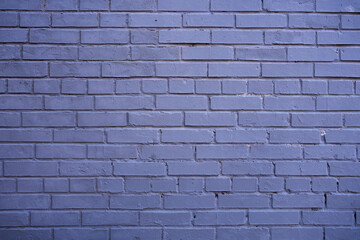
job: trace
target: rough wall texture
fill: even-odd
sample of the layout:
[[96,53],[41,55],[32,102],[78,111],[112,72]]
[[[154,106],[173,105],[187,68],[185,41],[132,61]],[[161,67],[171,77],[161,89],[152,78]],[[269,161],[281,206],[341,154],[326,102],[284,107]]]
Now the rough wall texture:
[[0,213],[0,239],[74,239],[78,240],[127,239],[188,239],[315,240],[360,239],[360,146],[360,36],[360,1],[350,0],[110,0],[0,0],[0,110]]

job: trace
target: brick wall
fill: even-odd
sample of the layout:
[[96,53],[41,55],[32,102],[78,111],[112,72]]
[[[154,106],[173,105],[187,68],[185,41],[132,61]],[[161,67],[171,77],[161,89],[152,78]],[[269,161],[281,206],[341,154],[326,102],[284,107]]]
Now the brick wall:
[[0,227],[0,239],[110,240],[127,239],[183,239],[320,240],[359,239],[360,229],[360,24],[360,1],[355,0],[21,0],[0,0]]

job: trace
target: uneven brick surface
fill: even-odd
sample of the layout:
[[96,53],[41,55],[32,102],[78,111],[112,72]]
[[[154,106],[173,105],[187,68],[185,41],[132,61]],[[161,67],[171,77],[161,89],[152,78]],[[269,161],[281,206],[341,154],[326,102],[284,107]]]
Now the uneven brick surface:
[[160,240],[216,240],[248,239],[253,240],[356,240],[360,234],[360,0],[0,0],[0,239],[79,240]]

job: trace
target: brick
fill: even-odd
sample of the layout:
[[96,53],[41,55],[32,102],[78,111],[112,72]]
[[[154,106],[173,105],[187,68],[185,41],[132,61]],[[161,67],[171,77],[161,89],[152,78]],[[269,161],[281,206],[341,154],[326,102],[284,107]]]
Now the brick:
[[304,149],[304,153],[305,159],[354,159],[356,158],[356,154],[355,152],[356,150],[354,146],[346,145],[340,145],[342,146],[334,145],[323,145],[321,146],[305,146]]
[[131,80],[124,80],[116,81],[116,88],[115,92],[118,93],[124,94],[131,93],[140,93],[141,87],[141,82],[138,80],[133,79]]
[[82,30],[81,33],[81,42],[87,44],[124,44],[129,42],[129,31],[125,30],[116,30],[110,29],[112,30],[103,29],[99,29],[101,30]]
[[88,127],[106,126],[110,127],[121,126],[125,126],[127,121],[126,118],[126,113],[106,112],[97,112],[87,113],[83,112],[85,113],[79,113],[78,116],[78,122],[79,126]]
[[48,75],[47,65],[46,63],[38,62],[12,62],[10,63],[0,63],[0,67],[2,70],[0,73],[0,77],[44,77]]
[[129,115],[129,123],[136,126],[181,126],[183,121],[183,117],[181,113],[179,112],[142,112],[138,111],[136,112],[130,112]]
[[188,77],[192,76],[195,77],[206,76],[207,74],[207,65],[203,63],[156,63],[156,76],[164,77],[168,76],[169,77]]
[[50,76],[55,77],[96,77],[100,76],[100,65],[97,63],[86,63],[80,62],[82,63],[51,63],[50,66]]
[[124,183],[123,179],[119,178],[98,178],[97,181],[97,191],[100,192],[119,193],[124,191]]
[[270,135],[269,142],[272,143],[305,143],[303,144],[310,143],[320,143],[321,140],[320,131],[316,130],[292,130],[285,129],[287,130],[272,130],[270,131]]
[[7,2],[1,2],[0,5],[0,9],[5,10],[42,10],[42,1],[40,0],[29,0],[31,1],[23,0],[13,0],[15,1]]
[[20,26],[23,27],[49,27],[50,25],[50,19],[51,15],[48,13],[41,13],[35,12],[37,13],[31,13],[21,12],[20,15]]
[[10,228],[6,229],[1,229],[0,232],[1,236],[5,237],[8,239],[24,238],[28,237],[33,238],[39,238],[39,239],[43,238],[48,239],[52,237],[52,230],[50,229],[33,229],[29,228],[17,229],[13,229]]
[[209,76],[212,77],[254,77],[259,76],[260,72],[260,68],[259,64],[255,63],[210,63],[209,66]]
[[153,0],[112,0],[111,5],[111,10],[122,11],[151,11],[155,10],[156,6],[156,2]]
[[45,99],[45,109],[52,110],[50,109],[63,110],[89,110],[93,108],[93,97],[83,96],[85,97],[79,96],[51,96],[46,96]]
[[149,44],[154,44],[158,43],[158,36],[157,31],[153,30],[132,30],[131,33],[131,43],[136,44],[144,44],[142,43]]
[[83,228],[61,228],[54,230],[54,232],[55,240],[65,239],[69,239],[73,238],[81,240],[89,240],[102,239],[106,239],[109,234],[107,229],[103,229]]
[[349,178],[340,178],[339,181],[339,191],[342,192],[354,192],[359,193],[360,191],[360,187],[359,189],[360,178],[353,178],[347,177]]
[[196,93],[201,94],[220,94],[221,92],[221,82],[217,80],[197,80],[195,83],[196,89]]
[[160,195],[132,195],[126,194],[128,195],[112,195],[110,198],[110,208],[113,209],[149,209],[160,208]]
[[207,228],[198,229],[192,228],[194,229],[188,228],[168,228],[164,230],[164,239],[176,239],[189,240],[194,238],[197,239],[215,239],[215,229]]
[[168,212],[144,212],[140,213],[140,225],[147,226],[157,226],[159,223],[163,226],[183,226],[190,225],[190,222],[191,216],[189,212],[172,212],[166,211]]
[[168,89],[168,84],[167,80],[161,79],[149,79],[147,80],[143,80],[142,82],[142,86],[143,92],[148,93],[166,93]]
[[150,179],[146,178],[127,178],[125,182],[125,191],[131,193],[145,193],[150,191],[151,187],[150,183]]
[[238,80],[223,80],[222,83],[222,93],[225,94],[236,94],[245,93],[247,90],[247,85],[246,81]]
[[316,29],[336,29],[339,27],[340,21],[339,17],[335,15],[331,15],[307,14],[290,14],[289,17],[289,27],[292,28]]
[[255,240],[268,239],[269,237],[269,230],[265,228],[255,227],[257,228],[248,228],[250,227],[245,228],[241,228],[235,227],[237,228],[226,227],[227,228],[223,227],[217,229],[217,236],[222,239],[240,239],[249,237],[251,239]]
[[344,114],[345,122],[345,126],[356,127],[356,126],[360,126],[359,118],[360,120],[360,115],[355,113],[356,114]]
[[211,47],[183,47],[182,50],[182,58],[185,60],[222,60],[233,59],[234,57],[233,47],[222,46],[215,46]]
[[28,178],[30,179],[22,178],[18,178],[17,181],[17,191],[20,192],[24,193],[37,192],[42,192],[43,187],[43,183],[42,179],[38,178]]
[[88,158],[136,158],[137,154],[135,146],[131,146],[121,145],[123,146],[115,145],[92,145],[88,147]]
[[232,191],[235,192],[253,192],[257,191],[257,178],[253,177],[234,177],[232,180]]
[[52,26],[55,27],[96,27],[99,25],[98,20],[98,14],[96,13],[53,13],[52,16]]
[[18,113],[4,112],[0,112],[0,126],[3,127],[13,127],[20,126],[20,114]]
[[229,211],[198,211],[193,214],[197,217],[194,221],[194,225],[199,226],[204,226],[209,225],[220,226],[225,225],[223,226],[230,225],[241,225],[245,224],[245,212],[243,211],[236,211],[233,210]]
[[29,218],[28,213],[24,212],[1,212],[0,215],[0,226],[3,227],[14,227],[27,226],[29,221]]
[[38,129],[34,130],[23,130],[17,130],[13,129],[9,130],[5,129],[1,129],[0,132],[0,142],[50,142],[52,139],[52,134],[51,130],[42,130]]
[[288,48],[288,57],[289,61],[333,61],[338,60],[338,50],[335,48]]
[[108,198],[106,195],[92,194],[74,194],[70,195],[54,195],[52,199],[52,208],[55,209],[92,209],[94,208],[103,209],[108,207]]
[[0,26],[9,27],[13,26],[13,27],[18,25],[18,14],[16,13],[6,12],[4,12],[0,14]]
[[320,64],[315,64],[315,76],[328,77],[343,77],[341,78],[348,77],[355,77],[359,76],[358,64],[353,64],[347,63],[349,64],[344,63],[330,64],[332,65],[325,63],[318,63]]
[[360,203],[358,194],[328,194],[326,195],[327,199],[327,208],[334,209],[350,209],[359,208]]
[[56,79],[48,80],[44,79],[46,80],[34,80],[34,93],[44,93],[48,94],[55,93],[60,93],[60,80],[54,80]]
[[119,226],[124,225],[137,225],[138,221],[138,214],[135,212],[128,212],[108,211],[90,211],[86,212],[82,212],[82,224],[85,225],[93,226],[108,225],[115,225]]
[[299,0],[293,0],[287,1],[283,0],[277,1],[265,0],[264,3],[264,9],[268,10],[269,11],[292,11],[311,12],[315,10],[315,2],[314,0],[304,1],[306,2]]
[[[14,79],[8,82],[8,92],[11,93],[30,93],[32,92],[33,84],[31,80],[24,80],[18,79]],[[5,83],[4,84],[5,86]]]
[[198,163],[190,162],[169,162],[168,165],[168,174],[171,175],[182,175],[187,176],[185,175],[195,176],[193,175],[205,176],[218,175],[219,173],[219,164],[215,162],[196,162]]
[[67,162],[61,162],[60,165],[60,175],[63,176],[107,176],[111,175],[112,171],[112,168],[110,162],[102,161],[94,161],[88,162],[90,161],[76,162],[69,162],[65,161]]
[[327,81],[321,80],[302,80],[302,93],[305,94],[326,94],[328,89],[327,85]]
[[96,2],[89,0],[81,0],[80,3],[80,10],[108,10],[109,8],[109,0],[105,0],[95,1]]
[[275,194],[277,195],[273,195],[273,208],[323,208],[325,203],[323,195],[307,194]]
[[24,59],[37,60],[76,60],[77,56],[77,47],[59,46],[54,47],[50,46],[41,46],[29,45],[23,47],[23,57]]
[[48,209],[50,206],[50,196],[45,194],[3,194],[0,198],[0,209],[7,210],[16,210],[35,209]]
[[79,43],[80,41],[80,35],[78,30],[52,29],[31,29],[30,32],[29,38],[31,43],[65,43],[63,44]]
[[108,130],[107,133],[107,141],[110,143],[155,143],[159,142],[159,140],[158,131],[154,130],[138,129],[124,129],[122,130]]
[[151,109],[154,107],[153,98],[150,96],[115,96],[117,97],[109,96],[97,96],[95,99],[95,109],[102,110],[118,110],[135,109],[142,110],[147,109]]
[[78,145],[58,144],[38,144],[36,147],[36,157],[39,158],[85,158],[86,156],[86,149],[84,145]]
[[308,178],[297,178],[293,177],[291,178],[287,178],[286,181],[286,190],[290,191],[291,192],[303,192],[310,191],[311,189],[311,180]]
[[164,176],[166,171],[165,165],[162,163],[143,163],[137,162],[139,163],[122,162],[118,162],[114,164],[114,175],[127,176]]
[[265,126],[272,127],[289,126],[289,115],[286,113],[282,113],[260,112],[241,112],[237,115],[239,115],[239,125],[242,126],[251,126],[256,127]]
[[38,96],[20,96],[6,95],[2,95],[4,96],[0,96],[0,109],[4,109],[8,110],[13,109],[13,110],[22,109],[31,109],[33,110],[42,108],[42,97]]
[[176,192],[177,186],[177,179],[175,178],[157,178],[151,180],[151,191],[154,192]]
[[212,30],[211,41],[212,43],[221,44],[262,44],[263,42],[263,35],[262,31],[256,30]]
[[62,81],[61,88],[62,88],[61,92],[67,94],[86,94],[87,90],[87,82],[86,80],[72,79],[65,79],[63,80]]
[[306,63],[263,63],[262,66],[262,76],[265,77],[312,77],[313,75],[313,68],[312,64]]
[[115,87],[114,81],[93,80],[89,80],[88,83],[88,94],[100,94],[98,95],[105,94],[110,94],[114,92],[114,85]]
[[266,139],[266,131],[264,130],[217,130],[216,133],[216,142],[221,143],[265,143]]
[[255,96],[214,96],[216,97],[211,97],[211,109],[216,110],[258,110],[262,108],[262,104],[261,97]]
[[284,179],[279,177],[262,177],[260,178],[259,179],[259,192],[282,192],[284,189]]
[[219,208],[269,208],[270,199],[267,195],[261,194],[226,194],[224,195],[219,195],[219,201],[218,199]]
[[239,28],[282,28],[287,26],[287,20],[286,15],[282,14],[238,14],[240,15],[236,15],[236,27]]
[[261,1],[257,0],[253,1],[245,0],[238,1],[234,0],[228,1],[225,4],[223,1],[219,0],[211,0],[211,11],[232,11],[230,12],[237,11],[245,11],[243,12],[252,11],[257,11],[261,10]]
[[1,178],[0,181],[0,192],[3,193],[12,193],[16,192],[16,179],[11,179]]
[[224,178],[222,177],[218,178],[214,177],[212,178],[206,178],[206,191],[211,192],[227,192],[231,191],[231,179],[229,178]]
[[334,240],[344,238],[352,239],[357,237],[359,233],[359,230],[356,228],[345,228],[335,227],[333,228],[325,228],[325,234],[327,239],[330,240]]
[[318,191],[322,191],[327,192],[337,191],[337,179],[333,178],[328,178],[324,177],[320,178],[316,177],[317,178],[312,178],[312,190],[316,192]]
[[154,66],[152,63],[132,62],[113,62],[111,63],[103,63],[102,66],[102,76],[105,77],[132,77],[145,76],[149,77],[150,76],[154,76]]
[[323,110],[330,111],[328,110],[343,111],[347,111],[347,110],[351,111],[356,110],[360,110],[359,98],[355,96],[324,96],[322,97],[318,97],[317,100],[317,110]]
[[342,118],[341,114],[333,113],[293,113],[292,116],[291,121],[291,125],[295,127],[341,127],[342,125]]
[[181,25],[181,15],[177,14],[162,14],[144,13],[138,14],[129,14],[129,27],[155,27],[159,28],[168,27],[180,27]]
[[34,156],[34,149],[33,145],[29,144],[1,144],[0,147],[0,152],[2,153],[0,157],[5,159],[8,158],[12,159],[31,158]]
[[195,80],[189,79],[170,79],[169,82],[169,92],[172,93],[194,93],[195,86],[194,81]]
[[21,55],[21,50],[19,46],[7,45],[2,45],[4,46],[0,46],[0,55],[1,53],[0,59],[20,59]]
[[316,39],[315,36],[315,32],[309,31],[299,31],[279,30],[273,31],[266,31],[265,34],[265,44],[273,44],[277,45],[288,44],[301,44],[308,45],[315,44]]
[[196,149],[196,155],[197,159],[223,159],[242,158],[246,158],[248,154],[248,150],[247,146],[243,145],[244,146],[226,145],[212,145],[208,146],[197,146]]
[[359,171],[360,166],[358,163],[354,162],[331,162],[329,163],[330,169],[330,175],[333,176],[360,176]]
[[238,60],[254,60],[273,61],[282,61],[286,60],[286,50],[285,48],[273,47],[243,47],[239,48],[235,48],[235,59]]
[[266,96],[264,99],[264,109],[271,110],[305,110],[303,111],[310,110],[315,110],[315,100],[313,97],[307,96],[301,96],[297,97],[293,96],[278,96],[280,97],[272,96]]
[[23,126],[40,127],[66,127],[75,126],[75,114],[72,112],[63,112],[60,111],[56,112],[27,112],[23,113]]
[[[127,14],[119,13],[100,13],[100,27],[126,27],[127,25]],[[88,0],[89,2],[94,3],[93,1],[89,0]],[[100,2],[102,1],[96,1],[95,4]]]
[[156,98],[156,107],[157,109],[166,110],[172,110],[170,109],[179,110],[206,110],[208,105],[207,101],[207,97],[203,96],[166,96],[162,96],[158,95]]
[[130,58],[130,50],[128,47],[114,46],[83,46],[79,48],[79,59],[82,60],[129,60]]
[[171,143],[209,143],[212,141],[213,137],[213,132],[212,132],[208,130],[194,130],[176,129],[172,130],[168,129],[165,129],[161,131],[161,140],[162,142]]
[[204,188],[204,181],[202,178],[194,177],[180,177],[179,180],[179,192],[190,192],[188,193],[197,192],[202,192]]
[[78,1],[74,0],[66,0],[59,2],[55,0],[47,0],[46,5],[46,9],[49,10],[77,10],[78,6]]
[[235,114],[231,113],[219,113],[221,112],[215,113],[211,113],[191,112],[187,112],[185,115],[185,125],[190,126],[234,126],[236,123],[236,118]]
[[0,29],[0,42],[3,43],[21,43],[28,42],[28,30],[22,29]]
[[299,146],[279,145],[252,145],[250,148],[250,157],[252,158],[259,159],[263,158],[266,159],[300,159],[302,156],[302,151],[300,147]]
[[87,192],[91,193],[96,191],[96,181],[95,179],[87,178],[77,179],[79,178],[75,179],[70,179],[70,192],[86,193]]
[[133,60],[178,60],[180,57],[180,51],[178,47],[165,47],[137,46],[133,46],[131,50]]
[[65,193],[69,191],[69,183],[68,179],[62,178],[45,178],[44,181],[44,192],[60,192]]
[[329,94],[354,94],[354,83],[351,81],[346,81],[340,80],[338,81],[329,81]]
[[356,45],[357,43],[356,39],[359,39],[360,35],[360,33],[356,31],[328,31],[324,32],[318,32],[317,39],[317,43],[320,45]]
[[327,165],[326,162],[315,161],[299,162],[289,161],[286,161],[282,162],[276,162],[275,165],[275,174],[278,175],[309,176],[313,175],[314,176],[328,175]]
[[165,146],[157,145],[149,145],[147,146],[142,146],[141,148],[140,155],[142,159],[180,159],[178,160],[193,159],[194,157],[194,149],[192,146],[186,145],[163,145]]
[[68,226],[79,225],[80,223],[80,212],[70,211],[58,212],[60,211],[32,211],[31,214],[31,225],[34,226]]
[[170,30],[159,30],[159,42],[162,43],[210,43],[210,31],[208,30],[193,30],[187,29],[183,30],[174,29]]
[[162,229],[160,228],[153,228],[145,227],[147,228],[142,227],[130,228],[123,227],[121,228],[112,228],[111,231],[111,236],[114,238],[121,240],[131,239],[135,239],[137,238],[146,240],[155,239],[160,239],[162,235]]
[[297,228],[291,227],[273,227],[271,231],[273,240],[278,240],[285,239],[289,236],[293,236],[291,237],[295,240],[319,239],[323,238],[323,229],[320,227],[295,227]]
[[222,164],[222,174],[227,175],[269,175],[273,174],[273,165],[269,162],[265,162],[245,161],[241,162],[235,161],[223,161]]
[[360,6],[358,2],[357,1],[349,0],[342,0],[338,1],[330,0],[318,0],[316,3],[316,10],[319,12],[356,12],[360,11]]
[[249,81],[248,84],[248,91],[249,93],[260,94],[269,94],[273,93],[274,89],[273,83],[272,81],[268,81],[266,80],[262,81],[255,80],[253,81]]
[[190,14],[184,14],[183,17],[183,26],[186,27],[233,27],[234,25],[234,18],[232,15],[218,14],[202,14],[192,13]]
[[249,211],[249,223],[252,225],[288,225],[299,224],[300,218],[300,213],[297,211],[265,211],[267,212],[261,211]]
[[209,9],[209,0],[200,0],[195,3],[193,1],[189,0],[184,0],[180,2],[179,2],[175,0],[159,0],[158,3],[158,10],[161,11],[187,11],[185,12],[192,11],[208,11]]
[[325,139],[326,143],[360,143],[360,139],[359,137],[360,132],[356,130],[345,129],[343,130],[330,130],[326,131]]
[[300,81],[296,80],[281,80],[279,81],[274,81],[274,90],[275,94],[300,94],[301,90],[301,86]]
[[164,208],[167,209],[211,209],[215,208],[215,195],[203,194],[201,195],[166,195],[164,198]]
[[360,20],[359,16],[355,15],[342,15],[341,18],[341,27],[344,29],[359,29],[359,25],[358,25]]

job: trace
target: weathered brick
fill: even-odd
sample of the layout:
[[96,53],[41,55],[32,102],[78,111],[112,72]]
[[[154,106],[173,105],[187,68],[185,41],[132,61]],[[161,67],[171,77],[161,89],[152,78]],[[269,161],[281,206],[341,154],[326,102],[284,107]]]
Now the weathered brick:
[[186,27],[233,27],[234,25],[234,18],[232,15],[218,14],[199,14],[193,13],[191,14],[184,14],[183,17],[183,26]]
[[263,42],[263,35],[262,31],[256,30],[212,30],[211,41],[212,43],[219,44],[262,44]]

